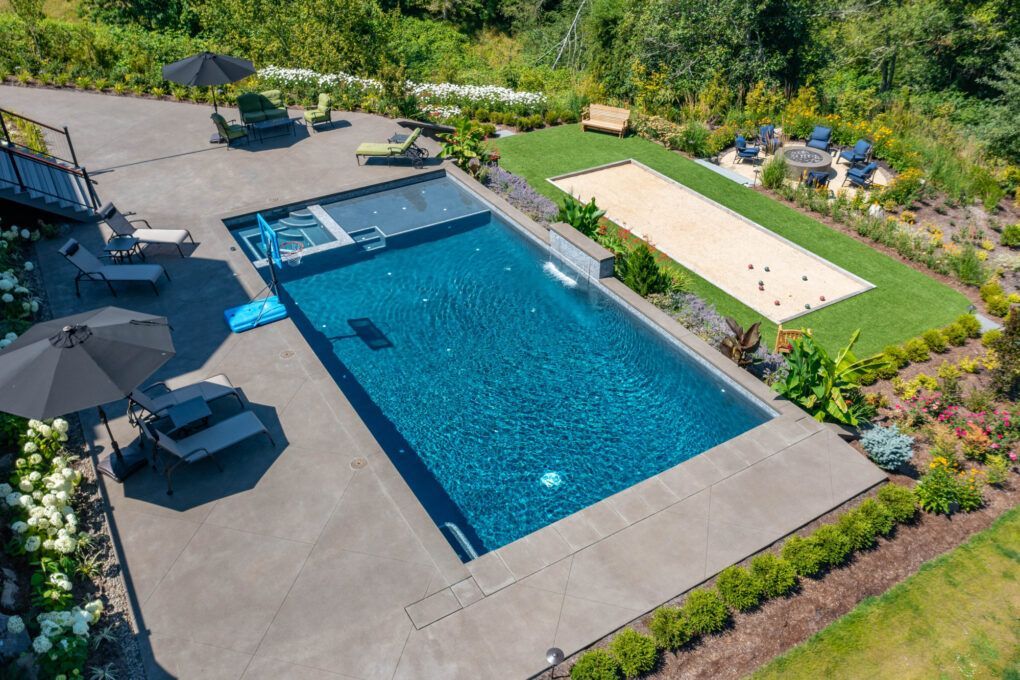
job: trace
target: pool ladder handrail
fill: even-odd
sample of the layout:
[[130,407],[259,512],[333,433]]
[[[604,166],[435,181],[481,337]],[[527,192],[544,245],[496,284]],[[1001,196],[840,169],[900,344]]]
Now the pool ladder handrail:
[[455,523],[447,521],[440,525],[441,529],[446,529],[450,532],[461,547],[465,554],[472,560],[477,559],[479,555],[461,529]]

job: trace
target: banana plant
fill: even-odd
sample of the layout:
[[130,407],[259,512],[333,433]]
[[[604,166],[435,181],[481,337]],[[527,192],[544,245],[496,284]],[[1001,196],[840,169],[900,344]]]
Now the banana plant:
[[442,147],[440,155],[445,158],[452,158],[457,166],[473,175],[477,175],[484,164],[488,161],[489,152],[484,142],[485,136],[481,127],[468,120],[464,120],[457,124],[454,132],[441,135]]
[[807,334],[793,341],[791,350],[786,358],[789,370],[785,378],[772,385],[777,392],[798,404],[818,421],[830,421],[857,427],[859,421],[855,411],[848,399],[849,395],[860,387],[860,380],[864,374],[875,371],[885,366],[887,359],[881,354],[859,360],[851,351],[860,334],[859,328],[851,336],[849,343],[833,358]]
[[750,365],[753,361],[753,355],[760,345],[760,322],[756,322],[745,330],[736,320],[730,317],[726,317],[725,322],[733,334],[722,339],[720,346],[720,351],[741,367]]
[[589,203],[581,202],[568,195],[559,210],[558,219],[568,224],[587,236],[592,237],[598,228],[600,218],[605,215],[605,211],[598,208],[593,197]]

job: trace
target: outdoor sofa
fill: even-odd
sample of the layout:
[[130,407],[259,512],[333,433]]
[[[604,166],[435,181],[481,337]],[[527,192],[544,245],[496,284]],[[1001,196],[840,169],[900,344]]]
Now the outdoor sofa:
[[280,90],[269,90],[259,93],[244,93],[237,98],[237,104],[243,124],[248,125],[266,120],[287,117],[288,113]]

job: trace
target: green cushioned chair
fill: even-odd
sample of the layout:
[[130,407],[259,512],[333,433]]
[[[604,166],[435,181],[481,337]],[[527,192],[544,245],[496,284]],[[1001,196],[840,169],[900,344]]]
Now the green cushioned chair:
[[329,94],[321,92],[318,96],[318,104],[316,108],[305,110],[303,115],[305,120],[309,125],[313,126],[324,123],[331,123],[331,98]]
[[211,117],[221,138],[226,140],[229,145],[236,141],[249,138],[247,128],[243,125],[227,122],[222,115],[214,112]]
[[280,90],[272,90],[259,93],[244,93],[237,98],[237,105],[240,112],[242,122],[247,125],[270,119],[286,117],[287,113]]
[[415,142],[422,132],[421,128],[416,128],[402,144],[379,143],[362,143],[356,150],[356,159],[359,165],[361,157],[382,157],[391,159],[401,157],[409,159],[415,168],[421,168],[423,164],[423,159],[413,148]]

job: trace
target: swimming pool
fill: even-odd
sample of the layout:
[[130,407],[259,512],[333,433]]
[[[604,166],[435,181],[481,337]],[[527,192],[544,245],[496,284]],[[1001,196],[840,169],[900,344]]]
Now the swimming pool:
[[[415,239],[391,239],[385,248],[289,271],[281,292],[296,323],[431,516],[463,559],[493,550],[669,468],[768,420],[771,414],[604,293],[597,284],[584,281],[498,215],[483,213],[484,219],[444,222],[426,199],[419,214],[400,224]],[[470,215],[485,203],[454,183]],[[400,207],[399,195],[409,196],[406,186],[395,195],[377,194],[376,199]],[[412,229],[421,221],[437,224],[431,230]],[[414,186],[427,197],[430,181]]]

